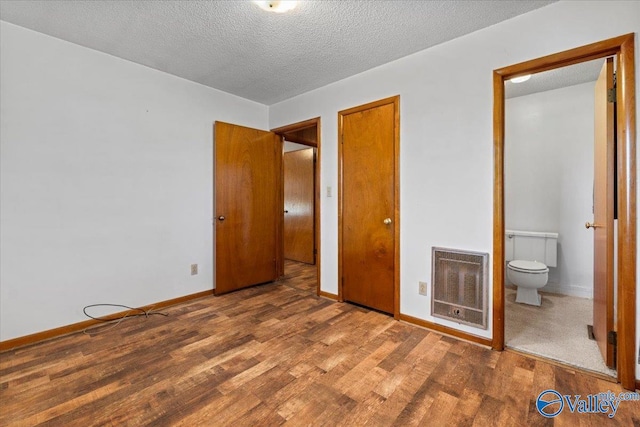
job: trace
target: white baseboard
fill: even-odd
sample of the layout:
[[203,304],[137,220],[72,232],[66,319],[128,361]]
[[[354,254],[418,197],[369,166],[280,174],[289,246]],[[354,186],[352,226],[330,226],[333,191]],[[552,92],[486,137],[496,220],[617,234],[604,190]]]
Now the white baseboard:
[[592,299],[593,297],[593,291],[592,289],[576,286],[560,286],[556,284],[552,284],[550,283],[539,290],[542,292],[546,292],[551,293],[571,296],[583,298]]

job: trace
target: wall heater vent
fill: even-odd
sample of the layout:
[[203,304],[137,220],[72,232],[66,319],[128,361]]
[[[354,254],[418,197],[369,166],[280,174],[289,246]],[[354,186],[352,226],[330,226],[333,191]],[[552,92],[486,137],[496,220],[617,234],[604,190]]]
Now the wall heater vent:
[[450,320],[460,323],[487,329],[487,296],[488,266],[488,254],[433,247],[432,252],[432,275],[431,310],[433,316]]

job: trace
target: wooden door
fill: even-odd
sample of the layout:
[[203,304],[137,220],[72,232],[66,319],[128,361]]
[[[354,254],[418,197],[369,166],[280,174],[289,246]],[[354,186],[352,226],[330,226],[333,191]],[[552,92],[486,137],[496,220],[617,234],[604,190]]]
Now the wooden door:
[[315,199],[314,182],[315,173],[314,162],[314,148],[305,149],[284,153],[284,258],[310,264],[315,264],[314,203]]
[[340,219],[340,262],[342,299],[397,315],[396,303],[397,259],[398,254],[397,237],[398,228],[397,199],[398,102],[398,96],[340,112],[340,160],[341,164]]
[[216,282],[215,294],[221,294],[257,284],[276,280],[279,276],[279,264],[281,240],[277,235],[281,233],[282,213],[281,168],[282,164],[282,144],[280,138],[273,133],[220,122],[215,122],[215,260]]
[[605,362],[610,367],[615,367],[615,358],[614,347],[608,340],[609,331],[614,331],[613,293],[614,207],[614,169],[615,155],[614,114],[615,104],[607,99],[608,91],[614,88],[613,77],[613,58],[607,58],[595,86],[594,173],[593,231],[594,235],[594,296],[593,327],[595,337]]

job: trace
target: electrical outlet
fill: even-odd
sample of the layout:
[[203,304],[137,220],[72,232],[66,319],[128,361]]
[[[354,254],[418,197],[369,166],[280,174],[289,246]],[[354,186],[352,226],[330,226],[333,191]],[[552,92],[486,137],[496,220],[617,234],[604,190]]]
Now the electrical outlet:
[[423,282],[419,282],[419,294],[422,295],[426,296],[427,294],[427,283]]
[[196,264],[191,264],[191,275],[197,275],[198,273],[198,265]]

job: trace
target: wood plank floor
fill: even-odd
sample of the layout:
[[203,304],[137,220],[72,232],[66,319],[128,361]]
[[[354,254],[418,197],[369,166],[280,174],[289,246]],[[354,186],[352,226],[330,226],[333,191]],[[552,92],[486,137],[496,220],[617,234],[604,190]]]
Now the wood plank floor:
[[545,419],[535,410],[535,399],[542,390],[554,389],[564,394],[592,394],[608,391],[621,392],[619,385],[511,352],[500,353],[393,320],[383,314],[315,296],[314,266],[287,262],[285,280],[217,297],[207,297],[162,310],[170,315],[128,319],[112,329],[94,335],[76,334],[0,354],[0,426],[58,425],[63,426],[114,425],[254,426],[299,425],[389,426],[393,425],[464,426],[478,425],[640,426],[640,402],[622,402],[613,420],[601,414],[571,414],[566,408],[557,418]]

